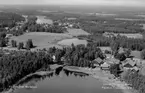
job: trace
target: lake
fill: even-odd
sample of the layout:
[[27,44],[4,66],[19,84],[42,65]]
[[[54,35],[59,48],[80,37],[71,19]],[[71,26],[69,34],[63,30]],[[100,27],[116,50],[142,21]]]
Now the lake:
[[141,24],[143,25],[143,29],[145,29],[145,24]]
[[82,44],[87,45],[88,42],[85,40],[81,40],[77,38],[72,38],[74,39],[66,39],[58,42],[59,45],[62,45],[71,46],[72,42],[75,46],[76,45]]
[[37,16],[37,21],[35,21],[39,24],[45,24],[45,23],[49,24],[53,24],[53,21],[50,19],[46,18],[46,16]]
[[92,77],[87,74],[79,72],[75,72],[64,69],[59,70],[54,73],[54,72],[47,76],[42,78],[36,79],[35,78],[30,80],[30,81],[25,84],[25,86],[28,85],[32,87],[33,85],[33,88],[22,88],[18,89],[13,93],[122,93],[121,90],[113,89],[103,89],[103,83],[100,81]]

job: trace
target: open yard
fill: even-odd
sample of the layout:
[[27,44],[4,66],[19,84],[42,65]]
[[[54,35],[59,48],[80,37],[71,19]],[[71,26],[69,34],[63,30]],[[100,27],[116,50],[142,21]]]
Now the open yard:
[[131,54],[131,56],[135,56],[133,57],[137,58],[141,59],[141,52],[139,51],[132,51]]

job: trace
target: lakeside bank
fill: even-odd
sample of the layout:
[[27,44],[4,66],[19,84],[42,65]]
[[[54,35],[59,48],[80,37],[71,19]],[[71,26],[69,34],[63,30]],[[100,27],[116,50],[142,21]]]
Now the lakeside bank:
[[[93,69],[89,68],[84,68],[72,66],[64,66],[63,68],[64,70],[68,70],[70,71],[84,73],[88,74],[92,77],[98,80],[103,83],[104,86],[101,87],[104,89],[118,89],[122,91],[122,93],[137,93],[137,91],[136,91],[130,87],[129,87],[127,83],[123,82],[116,78],[115,77],[114,75],[113,75],[108,72],[103,71],[98,68]],[[27,78],[32,76],[35,75],[45,76],[46,75],[54,72],[55,70],[56,69],[60,67],[62,67],[62,65],[52,65],[51,67],[54,69],[51,71],[41,71],[30,74],[26,76],[22,79],[16,84],[11,87],[13,88],[11,88],[7,91],[1,93],[10,93],[14,92],[17,88],[16,86],[19,85],[20,82],[23,82],[23,80],[27,79]],[[106,86],[110,86],[111,87],[106,87]]]

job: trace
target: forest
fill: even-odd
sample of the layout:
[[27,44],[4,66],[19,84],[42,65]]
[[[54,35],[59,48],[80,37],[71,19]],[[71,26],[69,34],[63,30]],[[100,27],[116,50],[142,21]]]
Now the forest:
[[44,69],[46,70],[48,69],[49,71],[49,64],[53,63],[52,62],[52,60],[49,54],[47,54],[44,52],[38,52],[40,51],[34,52],[20,52],[22,51],[18,52],[15,51],[13,52],[8,55],[4,55],[1,57],[0,58],[0,92],[7,88],[8,88],[17,82],[22,78],[27,75],[31,73],[33,73],[40,69]]
[[16,24],[16,22],[25,21],[25,18],[20,15],[15,13],[5,12],[0,12],[0,28],[10,27],[11,28],[15,26]]
[[117,37],[107,37],[100,35],[102,34],[98,34],[96,35],[82,36],[78,36],[78,38],[84,38],[88,40],[90,44],[91,43],[92,43],[99,47],[104,46],[113,47],[114,45],[114,44],[119,46],[117,47],[121,47],[129,49],[134,50],[142,51],[145,47],[145,39],[141,39],[129,38],[125,37],[127,36],[122,36],[118,35]]

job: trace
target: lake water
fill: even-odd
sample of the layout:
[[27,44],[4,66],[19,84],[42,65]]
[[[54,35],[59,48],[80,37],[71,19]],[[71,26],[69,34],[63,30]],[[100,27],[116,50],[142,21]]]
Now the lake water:
[[77,45],[82,44],[87,45],[88,42],[85,40],[81,40],[77,38],[72,38],[74,39],[66,39],[58,42],[58,44],[62,45],[66,45],[69,46],[73,43],[75,45]]
[[143,28],[145,31],[145,24],[143,24]]
[[47,18],[44,16],[37,16],[37,18],[38,18],[36,22],[39,24],[44,24],[42,23],[46,24],[44,23],[51,24],[54,22],[52,20]]
[[103,83],[100,81],[92,77],[87,74],[84,73],[74,72],[67,70],[61,70],[63,71],[54,72],[56,73],[51,73],[51,74],[44,78],[44,77],[40,79],[32,79],[26,84],[24,85],[28,85],[28,84],[32,86],[32,84],[34,88],[31,89],[21,88],[15,91],[14,93],[123,93],[119,90],[115,89],[103,89],[102,86],[103,88]]

